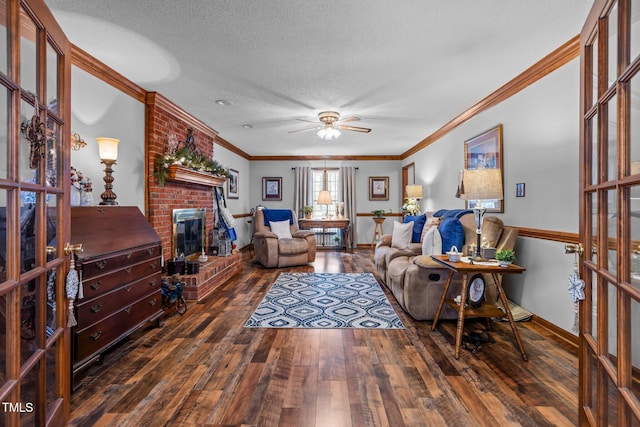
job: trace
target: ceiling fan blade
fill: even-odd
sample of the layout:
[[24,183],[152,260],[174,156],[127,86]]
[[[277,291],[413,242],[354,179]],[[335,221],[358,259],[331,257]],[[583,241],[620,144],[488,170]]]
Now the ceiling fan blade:
[[318,122],[318,120],[310,120],[302,118],[296,118],[296,120],[305,122],[317,124]]
[[287,133],[296,133],[310,131],[319,130],[325,127],[323,126],[315,126],[317,127],[301,129],[297,130],[290,131]]
[[359,121],[361,120],[360,117],[355,116],[351,116],[346,118],[338,120],[336,123],[341,124],[350,122]]
[[372,130],[368,128],[349,126],[340,125],[339,124],[338,129],[342,130],[353,131],[361,132],[366,133],[368,133]]

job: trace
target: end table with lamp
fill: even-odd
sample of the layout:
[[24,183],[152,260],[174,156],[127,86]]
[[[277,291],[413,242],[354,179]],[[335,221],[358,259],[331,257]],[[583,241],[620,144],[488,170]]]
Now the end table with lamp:
[[[507,298],[502,286],[501,275],[506,274],[521,274],[527,269],[513,264],[503,267],[496,263],[478,262],[449,261],[447,255],[431,255],[432,259],[449,269],[449,275],[442,294],[440,300],[431,329],[435,330],[442,310],[445,303],[456,310],[458,314],[455,349],[455,358],[458,360],[462,341],[465,317],[507,317],[521,354],[523,361],[528,360],[524,347],[511,312]],[[482,303],[475,307],[471,303],[467,305],[470,285],[468,278],[483,273],[491,274],[496,285],[499,298],[505,309],[504,313],[493,304]],[[462,285],[459,303],[453,300],[447,300],[446,296],[452,282],[453,276],[457,273],[462,274]]]

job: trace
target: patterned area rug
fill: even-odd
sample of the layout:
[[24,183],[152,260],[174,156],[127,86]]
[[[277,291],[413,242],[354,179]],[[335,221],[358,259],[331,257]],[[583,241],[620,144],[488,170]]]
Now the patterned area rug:
[[244,327],[286,328],[354,328],[385,329],[404,329],[404,326],[393,309],[373,274],[369,273],[282,273],[247,322]]

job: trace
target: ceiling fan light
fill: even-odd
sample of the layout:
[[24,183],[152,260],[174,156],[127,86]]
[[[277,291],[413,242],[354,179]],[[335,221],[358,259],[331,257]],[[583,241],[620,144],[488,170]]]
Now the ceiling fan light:
[[325,127],[319,130],[317,134],[320,138],[326,140],[330,140],[339,137],[342,133],[337,129],[331,126],[325,126]]

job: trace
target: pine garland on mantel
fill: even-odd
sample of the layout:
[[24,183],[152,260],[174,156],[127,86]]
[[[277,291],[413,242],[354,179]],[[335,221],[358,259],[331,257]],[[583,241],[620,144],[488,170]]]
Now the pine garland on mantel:
[[187,147],[184,147],[174,150],[168,148],[168,152],[161,156],[156,157],[154,163],[154,175],[162,188],[169,175],[169,167],[172,165],[179,165],[190,169],[196,171],[209,173],[215,176],[227,178],[230,176],[228,169],[217,161]]

